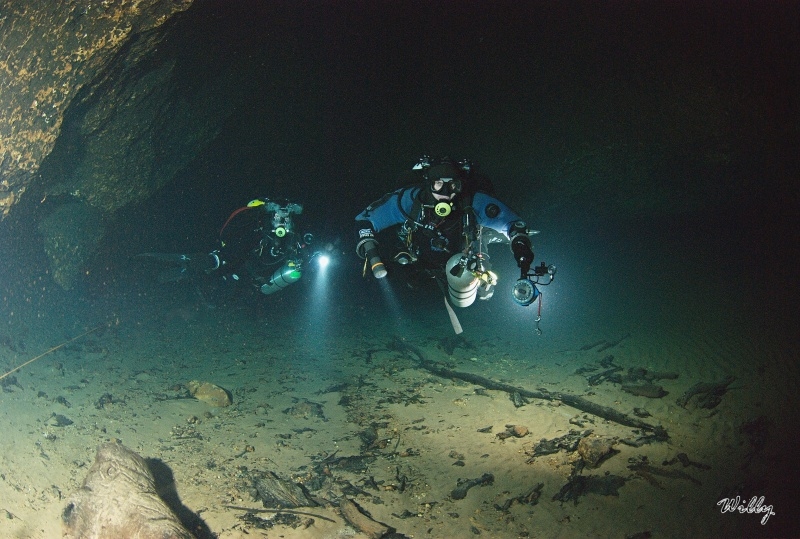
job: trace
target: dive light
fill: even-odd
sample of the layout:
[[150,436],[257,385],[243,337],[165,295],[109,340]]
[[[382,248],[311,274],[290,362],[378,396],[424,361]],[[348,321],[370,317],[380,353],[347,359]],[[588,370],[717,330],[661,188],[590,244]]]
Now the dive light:
[[356,248],[356,252],[365,259],[365,263],[369,265],[375,278],[380,279],[385,278],[387,274],[385,266],[380,257],[377,241],[370,237],[360,241]]

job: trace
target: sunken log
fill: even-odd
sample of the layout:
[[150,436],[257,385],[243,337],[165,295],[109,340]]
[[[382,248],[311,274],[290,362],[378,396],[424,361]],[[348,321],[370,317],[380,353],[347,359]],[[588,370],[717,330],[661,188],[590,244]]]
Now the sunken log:
[[664,440],[669,439],[666,430],[661,426],[653,425],[638,418],[630,416],[613,408],[598,404],[579,396],[560,392],[556,393],[543,390],[529,390],[494,380],[472,373],[452,370],[428,359],[425,353],[419,347],[395,337],[390,345],[391,349],[410,353],[417,357],[417,365],[435,375],[443,378],[456,379],[475,384],[490,390],[504,391],[510,395],[517,393],[523,397],[551,401],[557,401],[582,411],[622,425],[653,432],[657,440]]

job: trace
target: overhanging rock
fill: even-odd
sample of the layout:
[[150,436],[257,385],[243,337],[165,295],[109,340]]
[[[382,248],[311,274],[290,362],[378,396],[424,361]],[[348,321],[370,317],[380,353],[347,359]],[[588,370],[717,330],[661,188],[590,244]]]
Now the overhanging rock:
[[64,113],[80,90],[106,68],[117,52],[139,34],[160,26],[172,16],[190,7],[193,0],[109,0],[79,3],[54,0],[0,0],[0,219],[5,218],[13,205],[17,203],[35,176],[43,160],[51,151],[60,132]]

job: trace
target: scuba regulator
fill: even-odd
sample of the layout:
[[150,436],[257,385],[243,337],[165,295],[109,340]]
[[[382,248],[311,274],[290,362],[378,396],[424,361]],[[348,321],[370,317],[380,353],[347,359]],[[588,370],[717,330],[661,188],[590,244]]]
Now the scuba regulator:
[[440,217],[445,217],[451,213],[453,204],[450,202],[438,202],[434,207],[434,211],[436,215]]

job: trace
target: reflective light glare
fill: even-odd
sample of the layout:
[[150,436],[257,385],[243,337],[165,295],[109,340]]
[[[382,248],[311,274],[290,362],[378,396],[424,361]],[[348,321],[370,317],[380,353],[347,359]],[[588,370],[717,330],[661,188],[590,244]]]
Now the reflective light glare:
[[330,262],[330,257],[326,255],[320,255],[318,258],[318,264],[320,268],[320,269],[324,269],[327,267]]

